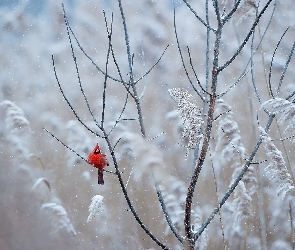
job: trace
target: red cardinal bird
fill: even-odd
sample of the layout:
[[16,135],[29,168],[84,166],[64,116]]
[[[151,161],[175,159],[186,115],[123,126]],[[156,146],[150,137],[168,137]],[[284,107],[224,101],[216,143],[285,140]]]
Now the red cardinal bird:
[[98,144],[96,144],[96,145],[91,153],[89,154],[88,159],[88,163],[92,165],[96,168],[98,169],[98,184],[104,184],[103,175],[103,168],[106,168],[104,167],[109,166],[109,163],[107,159],[105,154],[102,153],[100,148]]

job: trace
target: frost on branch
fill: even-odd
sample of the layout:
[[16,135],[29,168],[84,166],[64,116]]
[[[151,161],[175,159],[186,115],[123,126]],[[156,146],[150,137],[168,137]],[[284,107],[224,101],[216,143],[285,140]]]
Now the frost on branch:
[[244,157],[246,151],[244,146],[241,141],[240,131],[237,123],[233,119],[233,113],[230,111],[231,107],[222,99],[218,99],[216,102],[216,107],[215,114],[216,116],[221,115],[218,119],[218,129],[217,134],[218,140],[216,146],[216,150],[222,150],[222,158],[228,161],[233,160],[237,160],[241,157]]
[[280,117],[278,121],[279,124],[283,124],[289,121],[289,123],[284,132],[290,131],[294,133],[295,129],[295,104],[285,99],[279,98],[274,98],[276,99],[271,99],[262,104],[262,107],[267,109]]
[[43,204],[42,205],[41,210],[51,222],[51,223],[53,227],[51,234],[53,237],[57,237],[61,235],[61,233],[67,232],[66,233],[72,236],[76,236],[76,232],[74,228],[67,215],[67,213],[63,207],[54,203],[45,203]]
[[277,189],[277,195],[283,194],[282,195],[282,199],[286,198],[287,193],[293,190],[295,190],[294,184],[291,176],[287,169],[285,161],[281,152],[276,147],[273,143],[271,139],[266,133],[262,127],[259,127],[259,128],[266,152],[270,159],[268,166],[265,169],[266,173],[270,176],[270,179],[275,179],[279,181],[280,183],[279,187]]
[[87,222],[89,222],[94,218],[100,214],[101,214],[102,210],[103,203],[104,197],[100,195],[95,195],[92,199],[89,208],[89,215],[87,219]]
[[187,144],[188,149],[192,149],[198,145],[203,137],[202,128],[204,123],[201,117],[201,111],[198,107],[196,102],[193,96],[183,89],[178,88],[168,89],[169,94],[177,101],[178,105],[178,109],[180,112],[181,116],[180,116],[183,121],[184,127],[183,134],[181,139],[188,138],[188,146]]

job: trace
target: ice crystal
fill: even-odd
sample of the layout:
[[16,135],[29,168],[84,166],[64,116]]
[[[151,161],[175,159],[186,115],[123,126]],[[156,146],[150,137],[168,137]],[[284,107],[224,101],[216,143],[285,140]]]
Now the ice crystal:
[[175,98],[178,104],[178,109],[180,112],[180,116],[183,121],[184,129],[182,135],[182,139],[188,138],[188,146],[187,144],[188,149],[192,149],[199,144],[203,137],[202,130],[204,122],[201,117],[201,111],[198,107],[194,97],[185,90],[180,88],[174,88],[168,90],[169,94],[174,98]]

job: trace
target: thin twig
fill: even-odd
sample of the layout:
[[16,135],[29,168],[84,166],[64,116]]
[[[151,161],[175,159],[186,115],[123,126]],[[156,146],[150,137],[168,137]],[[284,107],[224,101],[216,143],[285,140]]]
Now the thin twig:
[[130,199],[126,188],[125,187],[122,177],[120,170],[119,172],[119,168],[115,154],[113,148],[112,148],[110,140],[106,133],[104,129],[103,130],[104,136],[108,146],[109,150],[110,153],[111,151],[111,156],[115,167],[119,183],[125,199],[127,203],[129,208],[133,215],[136,220],[141,227],[154,242],[163,249],[168,250],[169,248],[157,239],[146,226],[142,221],[138,214],[137,213]]
[[133,165],[128,176],[127,181],[126,179],[125,189],[127,189],[129,183],[132,175],[133,173],[133,171],[135,167],[135,165]]
[[[262,104],[262,103],[259,92],[258,91],[257,86],[254,75],[254,67],[253,56],[250,57],[250,62],[251,78],[252,82],[251,80],[254,90],[254,92],[260,104],[261,106]],[[254,37],[255,37],[253,33],[251,44],[251,54],[253,54],[252,51],[253,53],[253,49]]]
[[[82,52],[90,61],[95,67],[96,69],[104,75],[105,75],[109,78],[117,82],[122,82],[121,80],[117,79],[116,78],[109,75],[101,69],[87,53],[82,46],[79,41],[75,34],[70,25],[69,26],[68,25],[69,29],[69,30],[73,36],[79,48]],[[64,8],[64,4],[62,2],[63,11],[65,12]],[[67,19],[67,21],[69,25],[69,21]],[[125,83],[127,82],[123,82],[123,84]]]
[[223,27],[219,26],[216,33],[216,37],[214,45],[214,53],[213,62],[212,77],[211,92],[206,125],[204,136],[204,140],[198,161],[193,174],[191,178],[187,193],[186,199],[185,210],[184,224],[185,230],[185,235],[187,239],[189,245],[192,250],[195,244],[195,240],[193,237],[193,233],[191,229],[191,213],[192,201],[196,184],[198,180],[200,172],[204,163],[208,150],[211,134],[212,126],[214,119],[213,115],[215,107],[215,103],[217,96],[216,94],[218,73],[217,68],[218,68],[219,52],[221,38],[222,28]]
[[180,242],[183,243],[183,238],[180,234],[179,232],[174,225],[168,212],[167,208],[165,204],[165,202],[160,189],[158,184],[156,182],[155,184],[156,190],[159,201],[161,205],[161,207],[166,219],[166,221],[170,228],[173,233]]
[[200,82],[196,72],[193,65],[190,51],[189,47],[187,46],[188,53],[189,57],[190,64],[193,71],[198,84],[201,89],[202,89],[203,93],[207,93],[205,94],[210,95],[210,93],[206,90],[204,89]]
[[122,117],[122,116],[126,108],[128,101],[129,94],[127,92],[124,104],[122,110],[119,115],[115,122],[115,123],[108,133],[108,136],[111,134],[116,127],[118,123],[122,120],[125,120],[120,118]]
[[218,24],[219,29],[221,26],[223,26],[223,23],[222,22],[220,13],[219,8],[218,0],[212,0],[213,5],[215,12]]
[[215,116],[214,121],[216,121],[219,117],[228,113],[233,112],[230,110],[228,110],[220,114],[216,117]]
[[[118,0],[119,7],[123,24],[124,31],[125,35],[125,40],[128,59],[129,69],[129,83],[131,86],[133,93],[133,98],[136,104],[141,131],[143,138],[145,138],[145,132],[142,115],[140,103],[137,93],[136,87],[134,83],[133,72],[133,66],[131,54],[130,49],[129,39],[125,17],[121,0]],[[137,213],[133,206],[129,197],[119,170],[118,164],[109,139],[106,132],[103,129],[105,137],[109,150],[111,153],[114,164],[122,191],[126,201],[134,217],[141,227],[149,236],[155,243],[163,249],[170,249],[156,238],[151,232],[145,225],[140,218]]]
[[[146,61],[144,49],[143,42],[143,33],[141,36],[142,40],[141,38],[141,55],[143,67],[144,71],[146,71]],[[143,98],[143,97],[146,92],[147,87],[148,83],[147,78],[146,76],[144,79],[144,84],[143,89],[139,97],[139,99]]]
[[113,12],[112,14],[111,25],[110,30],[109,30],[107,21],[105,12],[103,11],[105,22],[107,32],[108,36],[108,47],[106,59],[105,70],[105,75],[103,91],[103,101],[102,108],[101,123],[101,127],[105,126],[104,125],[105,117],[106,96],[107,78],[108,67],[110,51],[111,49],[112,29],[113,23]]
[[[295,91],[293,91],[290,95],[285,98],[287,100],[289,100],[291,98],[295,95]],[[294,104],[294,101],[293,102]]]
[[[250,59],[251,65],[251,73],[252,83],[254,90],[254,92],[260,104],[261,106],[262,104],[262,103],[258,90],[254,75],[254,68],[253,57],[260,46],[262,52],[261,52],[263,67],[266,84],[267,85],[268,85],[267,82],[266,72],[265,68],[266,68],[265,64],[264,53],[263,49],[262,42],[267,31],[273,18],[277,2],[277,0],[275,0],[274,5],[271,16],[267,24],[267,26],[262,36],[261,35],[260,26],[258,23],[258,32],[260,41],[257,46],[255,50],[255,52],[253,48],[255,33],[253,33],[251,44],[251,55]],[[270,114],[270,112],[263,107],[264,112],[269,116]],[[270,97],[271,99],[271,88],[268,87],[269,98]],[[263,236],[264,238],[262,239],[263,243],[264,246],[265,244],[265,237]],[[256,13],[256,17],[258,14],[258,8],[257,6]]]
[[129,76],[130,80],[129,81],[129,85],[130,83],[132,88],[133,94],[133,98],[135,102],[137,110],[139,121],[141,132],[142,136],[145,138],[146,136],[142,113],[141,108],[139,97],[137,93],[137,91],[134,80],[133,71],[133,62],[131,53],[130,48],[129,38],[126,21],[121,0],[118,0],[119,7],[123,24],[124,31],[125,37],[126,50],[128,59],[129,71]]
[[136,84],[137,83],[150,73],[154,68],[160,61],[164,55],[169,46],[169,43],[165,48],[161,55],[158,59],[146,73],[145,73],[138,79],[134,82]]
[[[214,180],[215,190],[215,199],[217,203],[218,201],[218,191],[217,180],[214,167],[213,162],[212,156],[210,148],[210,145],[209,147],[209,153],[211,162],[211,166]],[[226,244],[224,229],[224,225],[223,225],[221,213],[220,206],[219,207],[219,212],[218,210],[220,222],[221,228],[222,237],[223,241],[224,250],[226,250],[227,245]]]
[[133,99],[135,98],[133,93],[130,90],[130,86],[131,86],[130,84],[125,82],[123,79],[123,77],[118,63],[116,59],[115,52],[114,52],[112,44],[111,45],[111,51],[114,63],[115,63],[116,67],[122,83],[123,83],[123,85],[128,93]]
[[93,134],[99,137],[101,137],[101,135],[100,135],[93,130],[88,127],[81,119],[78,115],[77,113],[65,95],[58,78],[55,66],[54,56],[52,54],[53,71],[54,69],[55,78],[57,82],[59,89],[64,99],[67,103],[70,108],[77,119],[85,128]]
[[208,23],[208,22],[206,23],[195,11],[190,5],[187,1],[188,0],[183,0],[183,1],[187,6],[190,10],[195,16],[206,28],[215,33],[216,33],[216,30],[211,27]]
[[73,60],[75,65],[77,76],[80,88],[80,90],[83,96],[89,112],[90,113],[93,120],[99,129],[101,127],[98,123],[97,119],[96,119],[92,110],[89,103],[88,99],[84,90],[82,84],[81,80],[78,66],[77,61],[74,50],[71,38],[69,29],[69,25],[65,10],[63,5],[62,3],[63,9],[64,18],[66,25],[67,33],[71,49],[72,55]]
[[63,142],[59,139],[53,134],[48,130],[46,128],[42,128],[48,133],[61,144],[69,150],[74,153],[80,158],[86,162],[87,163],[89,162],[82,156],[77,152],[68,146]]
[[238,8],[239,4],[240,4],[241,0],[237,0],[239,1],[236,1],[234,5],[232,10],[229,12],[229,14],[222,19],[223,24],[225,24],[227,22],[231,19]]
[[162,132],[157,135],[153,137],[148,139],[147,141],[151,141],[157,138],[163,134],[165,134],[165,132]]
[[247,43],[253,32],[254,32],[255,28],[259,22],[260,20],[260,19],[273,0],[268,0],[268,1],[264,7],[256,18],[250,30],[246,36],[242,43],[231,58],[216,70],[218,70],[219,73],[232,63],[242,50]]
[[239,77],[228,89],[221,93],[217,95],[217,97],[218,99],[222,97],[226,94],[232,89],[245,77],[248,72],[246,69],[247,65],[244,70],[242,75],[239,76]]
[[[205,89],[208,93],[209,85],[209,69],[210,57],[209,59],[210,53],[210,30],[207,26],[206,31],[206,80]],[[208,25],[209,26],[210,26],[209,19],[209,6],[208,1],[210,0],[206,0],[206,21]],[[207,103],[205,100],[207,99],[207,95],[205,92],[205,99],[203,102],[203,107],[202,111],[203,119],[205,119],[205,112],[207,104]]]
[[[223,133],[225,134],[228,140],[231,145],[237,152],[243,160],[248,161],[249,161],[249,159],[244,157],[242,154],[231,141],[227,134],[226,133],[222,127],[222,129]],[[261,164],[267,161],[268,160],[263,160],[259,162],[250,162],[251,165],[254,165]]]
[[204,98],[198,89],[196,89],[196,88],[192,82],[190,78],[184,62],[183,53],[182,55],[182,50],[181,50],[179,41],[178,36],[176,25],[176,24],[175,7],[174,5],[174,30],[176,38],[178,48],[182,63],[184,69],[187,77],[191,85],[196,92],[203,101],[204,99]]
[[[224,204],[233,192],[248,169],[250,165],[250,161],[252,161],[257,153],[257,152],[259,148],[262,143],[262,138],[260,137],[253,150],[248,160],[244,165],[244,166],[239,174],[228,190],[215,208],[204,222],[199,229],[197,233],[194,234],[194,240],[197,240],[198,238],[210,223],[218,212],[219,212],[219,210]],[[274,119],[274,115],[270,115],[266,125],[265,130],[267,132]]]
[[272,69],[274,57],[279,46],[283,38],[287,32],[289,28],[288,26],[287,28],[282,35],[276,45],[276,47],[272,55],[269,71],[269,82],[268,80],[269,91],[272,98],[275,98],[272,90],[271,83]]
[[115,144],[113,148],[113,151],[110,153],[114,153],[114,151],[116,147],[122,138],[120,137]]
[[[237,81],[239,81],[232,84],[230,88],[233,88],[241,79],[242,78],[247,74],[247,69],[249,65],[252,61],[253,64],[253,57],[256,53],[261,45],[264,38],[270,26],[272,20],[274,16],[275,11],[277,2],[277,0],[275,0],[272,12],[266,27],[263,34],[260,39],[254,51],[253,47],[251,47],[251,55],[249,59],[244,68],[244,69],[240,75]],[[226,91],[218,95],[219,98],[223,96],[230,91]],[[253,38],[254,39],[252,35],[252,42],[253,40],[254,42]],[[254,84],[254,88],[255,90],[255,86]],[[295,95],[295,90],[294,93]],[[259,92],[254,92],[257,93]]]
[[290,140],[290,139],[295,137],[295,135],[293,135],[291,136],[278,139],[271,139],[271,141],[281,141]]
[[[69,150],[74,153],[80,158],[87,163],[90,164],[87,159],[82,156],[77,152],[63,142],[52,133],[48,130],[46,128],[42,128],[48,133],[56,140],[65,147]],[[117,175],[118,174],[109,170],[103,169],[103,171],[113,174]]]
[[290,52],[286,62],[282,73],[280,78],[276,93],[276,97],[278,97],[279,96],[282,83],[283,80],[288,67],[292,57],[295,47],[295,41],[293,44]]

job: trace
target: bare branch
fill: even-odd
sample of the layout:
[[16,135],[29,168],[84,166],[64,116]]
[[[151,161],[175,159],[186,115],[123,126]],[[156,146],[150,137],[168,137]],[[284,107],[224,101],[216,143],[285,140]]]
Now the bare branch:
[[232,89],[245,77],[248,72],[249,71],[245,71],[247,66],[246,66],[244,70],[242,75],[240,75],[238,79],[225,91],[219,94],[218,94],[217,98],[221,98],[222,97],[226,94]]
[[[125,83],[127,82],[122,82],[122,80],[117,79],[107,74],[97,65],[94,61],[86,52],[80,43],[74,32],[71,27],[68,20],[66,14],[65,16],[66,20],[68,24],[68,28],[71,33],[73,36],[79,48],[82,52],[90,61],[95,67],[98,71],[105,75],[109,78],[117,82]],[[66,13],[64,8],[64,4],[62,3],[63,12]]]
[[188,0],[183,0],[183,1],[187,6],[190,10],[195,16],[206,28],[215,33],[216,33],[216,29],[215,31],[211,26],[210,28],[210,25],[203,20],[194,10],[187,1]]
[[128,102],[128,98],[129,96],[127,92],[124,104],[122,110],[120,114],[115,122],[115,123],[108,133],[108,136],[110,136],[110,135],[116,127],[117,125],[121,120],[121,118],[126,108],[127,102]]
[[218,0],[212,0],[213,5],[215,12],[218,24],[218,28],[221,28],[219,27],[223,26],[223,24],[221,20],[221,17],[219,9]]
[[179,42],[177,30],[176,25],[175,9],[175,5],[174,8],[174,30],[177,42],[179,52],[183,66],[184,69],[187,77],[191,85],[196,92],[203,101],[204,99],[204,98],[198,89],[196,89],[196,88],[192,82],[190,78],[187,70],[185,65],[182,53]]
[[162,210],[165,216],[167,222],[171,230],[178,240],[182,243],[183,243],[183,237],[181,236],[179,232],[174,225],[170,217],[166,206],[165,203],[163,196],[158,184],[156,182],[155,184],[156,190],[159,201],[161,205]]
[[67,103],[70,108],[77,119],[85,128],[93,134],[99,137],[101,137],[101,135],[100,135],[93,130],[88,127],[81,119],[78,115],[77,113],[65,95],[58,78],[55,66],[54,56],[52,54],[53,71],[54,69],[55,78],[56,80],[61,93],[64,99]]
[[[56,140],[65,147],[69,150],[74,153],[80,158],[87,163],[90,164],[87,160],[87,159],[82,156],[77,152],[70,147],[68,146],[53,134],[48,130],[46,128],[42,128],[48,133]],[[102,170],[105,172],[106,172],[117,175],[118,174],[111,171],[104,169]]]
[[289,28],[289,26],[284,32],[280,38],[273,53],[271,60],[269,71],[269,81],[268,83],[269,87],[269,91],[271,95],[272,98],[275,98],[273,93],[271,83],[272,69],[274,57],[279,46],[283,38],[287,32]]
[[237,0],[234,5],[233,8],[228,15],[223,18],[222,21],[223,25],[231,19],[235,12],[236,12],[241,1],[242,0]]
[[295,41],[293,44],[290,52],[286,62],[282,73],[280,78],[279,83],[277,88],[276,97],[280,96],[279,95],[282,83],[283,80],[288,67],[290,62],[293,55],[293,54],[295,47]]
[[[111,154],[114,165],[121,189],[123,193],[125,199],[127,203],[129,208],[133,215],[136,220],[141,227],[154,242],[163,249],[167,250],[170,249],[157,239],[145,225],[140,218],[135,209],[130,199],[126,188],[125,187],[122,177],[121,173],[119,170],[119,168],[116,157],[115,156],[114,149],[112,148],[110,140],[105,131],[103,130],[105,140],[106,140],[109,150],[110,153],[111,151]],[[119,141],[115,144],[117,145],[117,144]]]
[[143,120],[143,119],[140,102],[139,97],[137,93],[137,91],[134,80],[133,71],[133,63],[132,56],[130,50],[129,36],[128,33],[126,21],[121,0],[118,0],[119,7],[123,24],[125,36],[125,41],[127,54],[128,58],[129,70],[129,78],[130,76],[129,84],[131,84],[132,92],[133,90],[133,95],[136,106],[137,109],[139,122],[142,136],[145,138],[146,136]]
[[246,44],[253,33],[260,20],[260,19],[273,0],[268,0],[268,1],[264,7],[256,18],[250,30],[245,38],[242,43],[232,57],[223,65],[217,68],[218,72],[220,72],[223,70],[232,63],[235,59],[240,53]]
[[[210,223],[230,196],[233,192],[242,178],[248,169],[251,163],[250,163],[254,158],[259,148],[262,143],[262,138],[260,137],[253,150],[248,160],[244,165],[244,166],[239,174],[224,196],[219,203],[204,222],[195,235],[194,233],[194,240],[196,241],[198,238]],[[267,124],[264,131],[268,131],[271,124],[274,118],[274,115],[270,115]]]
[[80,90],[83,96],[89,112],[90,113],[93,120],[96,124],[98,128],[101,128],[98,123],[91,108],[87,97],[83,88],[81,80],[80,75],[76,58],[70,35],[69,29],[69,25],[64,8],[63,4],[62,7],[63,5],[64,16],[65,24],[66,22],[67,33],[70,45],[72,54],[72,58],[73,58],[76,70],[77,75],[80,88]]
[[190,61],[190,64],[193,71],[196,79],[199,86],[202,90],[202,91],[208,95],[210,95],[210,93],[206,90],[204,89],[200,82],[195,70],[193,65],[191,56],[189,47],[187,46],[188,53]]
[[136,84],[137,83],[150,73],[153,69],[160,61],[164,55],[169,46],[168,44],[166,47],[159,58],[149,70],[145,73],[137,80],[134,82]]
[[101,123],[101,127],[103,127],[104,126],[105,110],[106,95],[107,79],[107,74],[108,68],[109,58],[111,47],[112,32],[113,18],[113,14],[112,12],[112,17],[110,30],[109,30],[107,21],[106,16],[104,11],[103,11],[105,22],[106,28],[107,30],[109,43],[108,44],[108,49],[106,59],[105,72],[106,72],[104,81],[103,94],[103,103],[102,108]]
[[80,158],[87,163],[89,162],[77,152],[68,146],[63,142],[59,139],[53,134],[48,130],[46,128],[42,128],[48,133],[61,144],[69,150],[74,153]]

